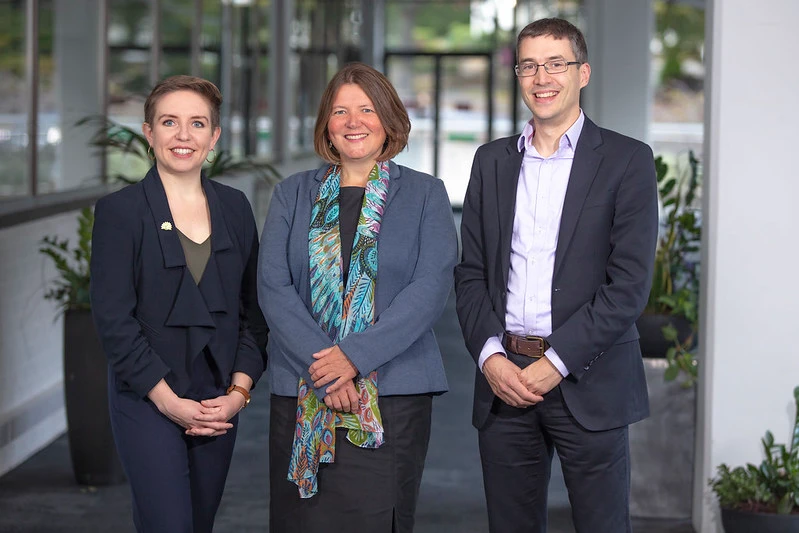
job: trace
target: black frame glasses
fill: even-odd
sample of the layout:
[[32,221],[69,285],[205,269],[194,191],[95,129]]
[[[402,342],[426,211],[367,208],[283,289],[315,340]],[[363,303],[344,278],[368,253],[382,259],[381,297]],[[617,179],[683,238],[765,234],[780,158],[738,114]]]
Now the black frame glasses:
[[[579,65],[583,63],[579,61],[568,61],[561,59],[557,59],[555,60],[551,60],[541,64],[538,64],[530,61],[521,63],[514,66],[514,71],[517,77],[527,77],[536,75],[539,67],[543,66],[545,70],[548,74],[556,74],[566,72],[570,65]],[[532,68],[531,72],[522,69],[529,69]]]

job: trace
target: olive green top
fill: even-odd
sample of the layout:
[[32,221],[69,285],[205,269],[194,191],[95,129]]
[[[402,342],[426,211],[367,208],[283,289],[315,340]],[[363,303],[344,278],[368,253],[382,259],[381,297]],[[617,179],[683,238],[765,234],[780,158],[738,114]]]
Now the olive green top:
[[211,246],[210,234],[206,240],[201,243],[196,243],[186,236],[179,230],[177,231],[184,253],[187,266],[196,284],[199,284],[210,256]]

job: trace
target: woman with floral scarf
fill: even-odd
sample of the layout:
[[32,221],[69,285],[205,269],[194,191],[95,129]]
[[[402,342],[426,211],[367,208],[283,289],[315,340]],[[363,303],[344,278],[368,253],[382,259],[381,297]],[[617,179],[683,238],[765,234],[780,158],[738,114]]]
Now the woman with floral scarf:
[[271,329],[268,374],[272,391],[270,430],[270,532],[279,533],[339,532],[353,528],[372,533],[411,532],[430,431],[433,396],[448,390],[441,356],[432,328],[442,312],[453,283],[453,270],[457,257],[457,239],[449,200],[442,181],[390,161],[406,146],[410,129],[409,117],[393,86],[384,75],[364,64],[352,62],[335,75],[324,92],[316,122],[314,143],[317,154],[329,163],[318,169],[297,173],[276,186],[263,233],[259,264],[259,300]]

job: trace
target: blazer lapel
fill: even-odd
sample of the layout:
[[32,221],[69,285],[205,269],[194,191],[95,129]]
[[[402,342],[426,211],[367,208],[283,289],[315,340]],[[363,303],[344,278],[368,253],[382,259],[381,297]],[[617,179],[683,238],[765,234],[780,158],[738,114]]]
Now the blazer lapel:
[[524,152],[520,152],[517,146],[519,135],[511,137],[506,148],[507,156],[498,160],[496,176],[497,204],[497,209],[499,228],[499,254],[501,270],[503,277],[503,287],[507,287],[510,263],[510,256],[516,198],[518,183]]
[[401,173],[399,167],[393,161],[389,161],[389,176],[390,176],[387,196],[384,210],[386,209],[396,195],[401,185]]
[[142,181],[146,199],[150,209],[157,232],[162,253],[165,268],[179,267],[186,265],[184,253],[175,228],[175,224],[170,211],[165,191],[155,166],[153,166]]
[[587,195],[594,180],[603,157],[596,150],[602,143],[601,135],[598,127],[586,117],[583,128],[578,141],[571,170],[562,212],[554,265],[553,275],[556,276],[572,238]]
[[199,285],[208,312],[226,312],[226,303],[224,293],[224,286],[219,265],[220,256],[233,247],[233,242],[230,236],[228,225],[222,209],[221,202],[212,184],[207,178],[203,177],[202,182],[209,208],[211,223],[211,254]]

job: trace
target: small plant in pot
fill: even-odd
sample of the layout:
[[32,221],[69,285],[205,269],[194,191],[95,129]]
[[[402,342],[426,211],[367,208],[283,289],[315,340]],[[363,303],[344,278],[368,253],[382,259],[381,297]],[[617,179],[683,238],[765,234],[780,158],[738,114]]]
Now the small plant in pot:
[[69,240],[47,235],[40,242],[39,252],[52,260],[57,272],[44,297],[57,303],[60,312],[64,317],[64,386],[67,421],[67,433],[74,475],[77,482],[83,485],[104,485],[122,482],[125,478],[117,456],[110,424],[107,399],[107,363],[92,321],[89,295],[91,244],[91,234],[94,221],[93,210],[85,207],[78,215],[77,245],[72,246]]
[[764,459],[759,466],[752,464],[731,468],[725,464],[718,465],[716,477],[710,480],[710,486],[718,498],[721,509],[722,522],[726,533],[795,533],[799,531],[799,385],[793,392],[797,411],[789,445],[775,443],[772,433],[768,430],[761,440],[764,452]]
[[643,356],[667,358],[669,367],[665,376],[667,380],[675,379],[680,372],[684,372],[686,386],[691,386],[696,380],[696,362],[694,356],[698,326],[699,256],[701,237],[700,213],[696,205],[698,192],[701,182],[701,165],[693,153],[689,151],[687,163],[672,173],[661,155],[655,161],[659,196],[662,203],[662,221],[657,244],[651,290],[644,312],[637,322]]

